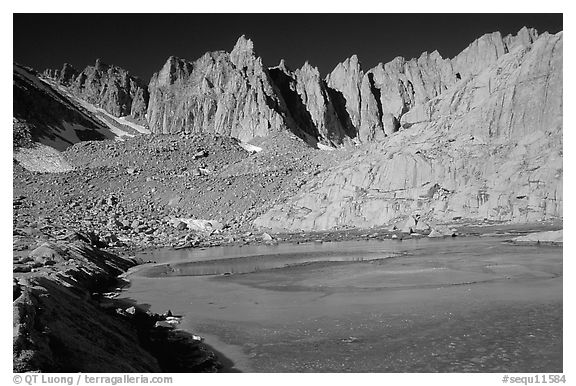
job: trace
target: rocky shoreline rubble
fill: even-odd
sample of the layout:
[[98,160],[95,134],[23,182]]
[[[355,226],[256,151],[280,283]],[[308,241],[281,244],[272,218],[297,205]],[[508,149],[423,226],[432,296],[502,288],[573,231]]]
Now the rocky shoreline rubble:
[[92,246],[88,235],[75,233],[64,240],[43,243],[28,254],[15,252],[14,261],[13,296],[13,367],[16,372],[213,372],[221,368],[221,364],[213,353],[203,345],[201,338],[175,329],[180,320],[169,311],[161,315],[146,311],[139,307],[116,300],[114,292],[103,292],[112,287],[118,287],[118,276],[137,263],[132,259],[120,257]]

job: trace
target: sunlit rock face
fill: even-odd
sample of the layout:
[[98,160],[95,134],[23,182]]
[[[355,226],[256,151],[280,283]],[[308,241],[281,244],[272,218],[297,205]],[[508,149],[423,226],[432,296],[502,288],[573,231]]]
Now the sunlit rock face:
[[103,109],[112,115],[118,117],[124,117],[128,116],[142,123],[144,122],[148,103],[148,94],[147,87],[137,78],[133,76],[126,70],[117,66],[105,64],[98,58],[93,66],[87,66],[81,73],[65,62],[61,70],[45,70],[43,75],[54,80],[63,86],[75,96],[85,101]]
[[[280,229],[328,229],[345,226],[366,227],[386,224],[416,213],[432,221],[448,221],[461,218],[507,220],[518,222],[528,222],[562,217],[562,58],[563,33],[537,35],[534,30],[523,29],[515,36],[501,37],[499,33],[482,36],[452,60],[444,60],[436,53],[422,55],[418,60],[406,61],[399,59],[366,72],[360,85],[360,117],[354,121],[358,126],[359,141],[364,143],[347,161],[317,176],[301,188],[299,193],[287,202],[278,205],[255,221],[256,226]],[[356,102],[345,104],[349,117],[357,117]],[[342,94],[356,89],[357,79],[340,87]]]
[[246,141],[283,130],[290,131],[311,144],[321,143],[330,146],[340,146],[355,136],[355,131],[348,131],[337,113],[332,93],[316,67],[306,63],[299,69],[291,72],[283,61],[279,66],[268,69],[263,66],[261,58],[256,55],[252,41],[242,35],[230,53],[222,51],[207,53],[199,59],[193,62],[173,57],[169,58],[163,68],[152,77],[149,87],[150,93],[150,102],[148,106],[148,119],[151,130],[156,133],[191,133],[208,132],[231,136]]
[[223,51],[210,52],[193,62],[170,57],[162,69],[152,77],[149,87],[150,93],[150,101],[148,107],[148,118],[150,129],[156,133],[197,133],[208,132],[231,136],[246,141],[258,136],[262,137],[284,129],[295,129],[283,100],[280,96],[260,58],[254,53],[252,41],[242,36],[229,54]]
[[497,61],[502,56],[513,51],[531,46],[538,35],[534,29],[523,28],[517,34],[504,37],[498,32],[484,35],[472,43],[453,59],[445,59],[436,51],[422,54],[419,58],[407,60],[399,56],[387,64],[380,64],[364,72],[356,55],[339,64],[326,78],[327,84],[333,93],[342,97],[335,103],[342,124],[350,137],[358,137],[358,142],[382,141],[402,128],[400,123],[404,114],[416,108],[420,111],[429,100],[437,97],[463,78],[475,76]]
[[360,127],[361,93],[362,79],[364,75],[358,57],[355,55],[338,64],[326,78],[328,89],[332,96],[337,114],[341,123],[349,137],[354,138],[357,136],[358,128]]

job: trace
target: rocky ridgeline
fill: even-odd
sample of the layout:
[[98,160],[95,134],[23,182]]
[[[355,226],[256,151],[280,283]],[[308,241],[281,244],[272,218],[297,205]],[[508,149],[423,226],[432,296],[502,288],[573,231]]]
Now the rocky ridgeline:
[[15,148],[22,146],[31,148],[34,143],[42,143],[61,151],[76,142],[83,140],[100,140],[113,138],[112,134],[103,123],[81,108],[48,84],[40,80],[37,73],[33,70],[14,63],[13,68],[13,144]]
[[473,78],[511,51],[530,47],[538,37],[536,30],[524,28],[515,35],[502,36],[499,32],[484,35],[452,59],[442,58],[438,52],[424,53],[418,58],[409,60],[399,57],[389,62],[364,71],[356,54],[339,64],[325,79],[321,78],[318,69],[307,63],[296,71],[289,70],[283,60],[279,66],[267,69],[255,52],[253,42],[242,35],[230,53],[222,51],[209,52],[193,62],[171,56],[160,71],[153,75],[147,88],[121,68],[104,64],[100,60],[80,72],[66,63],[61,70],[46,70],[44,75],[59,82],[78,97],[104,109],[114,116],[129,116],[149,125],[152,132],[166,134],[207,132],[230,136],[246,141],[283,130],[288,130],[310,143],[318,142],[331,146],[339,146],[350,142],[363,143],[382,140],[403,128],[408,128],[413,123],[403,117],[411,110],[419,111],[461,80]]
[[341,122],[345,125],[348,133],[354,133],[361,142],[379,141],[403,128],[409,128],[412,122],[403,120],[404,115],[415,108],[420,109],[430,101],[438,97],[464,77],[471,78],[495,63],[502,56],[519,47],[529,47],[538,35],[534,29],[523,28],[516,36],[511,35],[504,37],[498,32],[482,36],[453,59],[445,59],[436,51],[422,54],[419,58],[408,60],[398,57],[386,64],[380,64],[364,73],[358,59],[355,55],[338,65],[327,77],[326,82],[332,93],[339,96],[334,99],[339,102],[338,110]]
[[150,98],[148,109],[148,118],[150,129],[156,133],[170,134],[183,132],[188,133],[212,133],[234,137],[246,141],[258,136],[262,137],[284,129],[287,116],[287,108],[269,77],[268,72],[262,63],[261,58],[255,56],[251,40],[241,37],[231,53],[221,51],[207,53],[194,63],[181,59],[170,57],[160,72],[154,74],[149,84]]
[[147,89],[135,78],[119,67],[105,65],[98,60],[80,73],[66,63],[61,70],[46,70],[45,76],[55,79],[79,97],[117,116],[130,116],[149,125],[153,132],[166,134],[207,132],[230,136],[246,141],[283,130],[288,130],[310,143],[318,142],[331,146],[339,146],[350,142],[363,143],[382,140],[403,128],[408,128],[413,123],[403,117],[411,110],[419,111],[461,80],[474,77],[511,51],[529,47],[538,37],[536,30],[524,28],[515,35],[503,36],[498,32],[484,35],[452,59],[442,58],[438,52],[424,53],[418,58],[409,60],[399,57],[389,62],[364,71],[356,54],[339,64],[325,79],[321,78],[318,69],[307,63],[296,71],[289,70],[283,60],[279,66],[267,69],[255,52],[253,42],[242,35],[230,53],[222,51],[210,52],[192,62],[171,56],[160,71],[153,75]]
[[[537,37],[533,31],[524,30],[515,38],[501,38],[499,34],[485,35],[451,62],[460,72],[460,79],[453,78],[451,82],[442,81],[439,63],[445,63],[435,54],[425,55],[416,61],[435,68],[433,82],[410,81],[409,99],[398,99],[398,110],[405,103],[410,107],[398,118],[403,129],[386,140],[366,145],[357,149],[356,154],[335,168],[320,174],[303,187],[289,202],[277,206],[254,222],[256,226],[292,230],[329,229],[341,226],[366,227],[383,225],[416,214],[430,220],[447,222],[462,218],[525,222],[562,218],[562,32],[552,35],[545,33]],[[465,63],[474,62],[473,56],[486,65],[482,69],[467,67]],[[377,77],[377,71],[373,70],[375,85],[390,77]],[[406,76],[415,62],[398,72]],[[362,129],[364,110],[360,107],[360,125]],[[353,59],[341,68],[352,68]]]
[[137,78],[132,76],[125,70],[116,66],[104,64],[101,60],[97,59],[94,66],[87,66],[81,73],[65,62],[61,70],[45,70],[43,75],[57,82],[79,98],[98,107],[102,108],[114,116],[119,117],[129,116],[139,122],[145,123],[145,116],[147,109],[149,97],[147,87]]
[[388,63],[379,65],[364,72],[356,55],[339,64],[325,79],[321,79],[318,69],[307,63],[300,69],[291,72],[283,61],[279,66],[267,69],[262,66],[262,60],[255,54],[252,41],[241,36],[230,54],[222,51],[210,53],[193,62],[170,57],[160,72],[154,75],[149,85],[151,100],[148,109],[150,129],[158,133],[199,132],[214,132],[246,140],[287,129],[312,143],[319,142],[327,145],[338,146],[353,141],[359,143],[384,140],[402,128],[408,128],[413,123],[402,119],[407,112],[421,108],[464,78],[474,77],[509,52],[522,47],[529,47],[538,36],[536,30],[524,28],[516,35],[502,36],[498,32],[485,35],[473,43],[453,59],[444,59],[437,51],[422,54],[419,58],[409,60],[399,57]]

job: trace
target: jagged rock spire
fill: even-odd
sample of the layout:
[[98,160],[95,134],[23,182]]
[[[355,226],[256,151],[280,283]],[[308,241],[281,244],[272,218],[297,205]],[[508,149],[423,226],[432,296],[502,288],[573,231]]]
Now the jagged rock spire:
[[254,50],[254,45],[252,41],[244,35],[241,35],[238,39],[233,49],[230,54],[230,59],[237,67],[241,68],[247,66],[256,56]]

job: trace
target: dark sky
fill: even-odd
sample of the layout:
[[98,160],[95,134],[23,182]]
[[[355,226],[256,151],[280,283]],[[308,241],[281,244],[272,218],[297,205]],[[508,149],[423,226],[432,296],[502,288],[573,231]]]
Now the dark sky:
[[562,29],[562,14],[14,14],[14,61],[41,71],[47,68],[60,68],[65,61],[80,69],[100,58],[106,63],[119,65],[147,82],[152,74],[160,69],[170,54],[193,61],[207,51],[220,50],[230,51],[240,35],[244,34],[253,40],[257,54],[262,57],[265,65],[274,66],[284,57],[289,68],[296,69],[307,60],[319,68],[322,75],[329,73],[337,64],[353,54],[357,54],[365,71],[381,62],[385,63],[397,56],[417,57],[424,51],[430,52],[436,49],[445,57],[453,57],[475,39],[485,33],[499,31],[504,35],[516,32],[523,26],[535,27],[539,32],[548,31],[554,34]]

